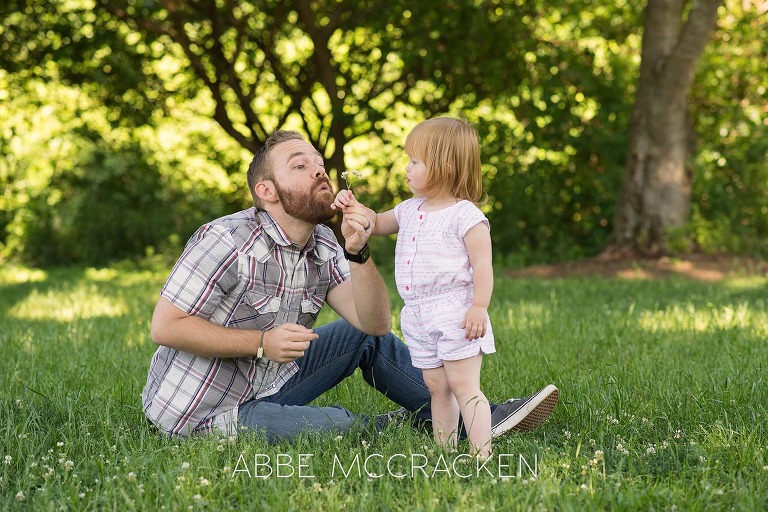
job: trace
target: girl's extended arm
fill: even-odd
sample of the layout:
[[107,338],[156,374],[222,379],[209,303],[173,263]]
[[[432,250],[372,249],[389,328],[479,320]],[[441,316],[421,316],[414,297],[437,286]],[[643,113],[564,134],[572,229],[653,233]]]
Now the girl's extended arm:
[[473,285],[474,289],[472,306],[468,310],[462,325],[466,330],[466,339],[476,339],[484,336],[487,328],[487,309],[490,303],[494,283],[492,263],[492,250],[490,234],[487,226],[483,223],[478,223],[467,231],[464,239],[473,273]]
[[377,213],[375,225],[373,229],[373,235],[389,235],[398,232],[398,224],[393,209],[391,209],[381,213]]
[[[397,221],[394,214],[394,210],[388,210],[381,213],[377,213],[372,233],[374,235],[387,235],[397,233],[398,229]],[[341,210],[349,206],[360,204],[350,190],[340,190],[331,206],[332,209]]]

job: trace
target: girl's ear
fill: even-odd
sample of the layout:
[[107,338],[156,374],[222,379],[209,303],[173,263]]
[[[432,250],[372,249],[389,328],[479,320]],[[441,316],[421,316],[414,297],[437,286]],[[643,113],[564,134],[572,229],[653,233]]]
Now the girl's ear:
[[255,194],[262,202],[267,203],[274,203],[280,201],[274,184],[271,180],[265,180],[258,183],[254,186],[254,190]]

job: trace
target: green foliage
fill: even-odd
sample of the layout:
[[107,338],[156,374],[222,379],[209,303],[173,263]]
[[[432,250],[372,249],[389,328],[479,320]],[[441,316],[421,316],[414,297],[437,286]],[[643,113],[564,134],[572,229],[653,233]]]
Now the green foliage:
[[768,118],[765,107],[768,88],[764,63],[768,58],[768,50],[762,40],[768,28],[768,18],[757,10],[733,1],[718,23],[718,27],[702,61],[693,89],[692,100],[696,113],[697,155],[694,163],[692,216],[690,229],[694,240],[703,250],[710,252],[724,251],[768,256],[768,134]]
[[9,157],[0,162],[0,177],[4,192],[0,199],[0,247],[2,256],[39,265],[60,265],[75,261],[96,264],[161,251],[176,254],[189,235],[203,222],[247,206],[249,199],[230,180],[229,173],[240,171],[237,151],[212,137],[210,122],[182,109],[177,110],[177,117],[156,130],[148,127],[141,131],[111,129],[103,116],[105,109],[71,88],[46,86],[36,81],[23,82],[8,80],[6,84],[11,91],[21,93],[0,109],[6,116],[8,129],[0,134],[0,146]]
[[[331,176],[347,168],[360,170],[366,178],[354,190],[373,209],[389,208],[406,197],[402,145],[409,129],[425,117],[447,113],[464,116],[475,124],[481,137],[494,246],[497,257],[513,265],[578,258],[599,253],[611,233],[618,190],[624,175],[629,121],[639,61],[642,6],[626,1],[567,0],[554,5],[540,1],[496,0],[489,2],[389,2],[386,9],[368,0],[319,1],[311,10],[286,0],[255,0],[234,5],[179,1],[171,13],[159,2],[74,0],[62,3],[11,0],[0,8],[0,256],[44,264],[138,255],[182,243],[197,222],[249,205],[244,173],[252,153],[272,129],[283,127],[303,130],[325,155]],[[768,21],[737,0],[728,0],[714,38],[702,60],[690,100],[698,143],[693,176],[693,210],[690,226],[676,238],[690,237],[703,250],[768,254],[767,127],[765,117],[766,49],[762,42]]]

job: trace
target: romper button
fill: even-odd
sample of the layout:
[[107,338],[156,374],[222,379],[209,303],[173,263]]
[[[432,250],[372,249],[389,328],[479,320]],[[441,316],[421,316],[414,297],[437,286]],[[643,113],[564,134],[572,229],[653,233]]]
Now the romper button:
[[406,291],[409,291],[410,289],[410,287],[406,285],[406,288],[405,286]]
[[410,264],[410,260],[407,260],[407,264]]
[[419,219],[423,219],[423,215],[420,215]]
[[415,241],[416,239],[415,235],[412,239],[412,241]]

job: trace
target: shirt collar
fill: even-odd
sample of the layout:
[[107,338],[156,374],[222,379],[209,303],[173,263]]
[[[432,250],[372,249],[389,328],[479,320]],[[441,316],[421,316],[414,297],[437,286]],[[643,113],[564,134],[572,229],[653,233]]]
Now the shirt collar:
[[[318,224],[307,242],[304,253],[317,264],[323,264],[332,258],[336,253],[329,248],[329,242],[323,230],[331,231],[326,227]],[[288,236],[272,217],[269,213],[263,210],[256,210],[255,214],[257,222],[272,241],[272,243],[280,246],[285,250],[290,250],[299,251],[298,247],[292,242]]]

